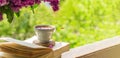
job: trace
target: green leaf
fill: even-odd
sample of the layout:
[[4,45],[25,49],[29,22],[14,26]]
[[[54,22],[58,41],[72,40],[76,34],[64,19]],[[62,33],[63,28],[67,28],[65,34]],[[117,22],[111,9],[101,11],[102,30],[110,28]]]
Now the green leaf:
[[18,18],[20,16],[20,12],[15,13],[17,16]]
[[12,22],[14,17],[14,13],[11,9],[10,7],[6,7],[5,10],[5,12],[7,16],[8,22],[11,23]]
[[36,4],[32,6],[34,9],[38,7],[39,5],[40,4]]
[[36,4],[32,6],[31,5],[31,9],[34,14],[34,9],[38,7],[40,5]]
[[8,21],[10,24],[13,20],[14,16],[14,12],[8,12],[7,15]]
[[34,14],[34,8],[35,7],[31,6],[31,9]]

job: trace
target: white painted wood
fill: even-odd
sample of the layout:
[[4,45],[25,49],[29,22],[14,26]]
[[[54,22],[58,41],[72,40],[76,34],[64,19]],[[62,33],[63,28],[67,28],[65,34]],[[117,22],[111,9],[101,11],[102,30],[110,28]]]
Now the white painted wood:
[[62,54],[62,58],[77,58],[75,57],[80,58],[120,58],[120,37],[118,36],[116,37],[115,37],[107,39],[94,43],[86,45],[80,47],[74,48],[69,51]]

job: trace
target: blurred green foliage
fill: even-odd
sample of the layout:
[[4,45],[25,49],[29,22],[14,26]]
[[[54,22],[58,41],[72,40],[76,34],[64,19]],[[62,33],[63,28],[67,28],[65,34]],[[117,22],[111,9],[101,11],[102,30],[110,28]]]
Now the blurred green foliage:
[[[11,24],[7,22],[7,19],[4,19],[4,20],[0,22],[0,36],[9,36],[18,39],[23,40],[27,38],[32,37],[34,34],[35,36],[34,30],[34,26],[37,25],[42,24],[55,25],[56,27],[56,32],[54,33],[52,38],[57,41],[63,42],[62,41],[70,43],[72,48],[75,47],[86,44],[101,40],[107,38],[120,35],[120,5],[120,0],[61,0],[60,9],[58,12],[54,12],[43,4],[36,8],[34,14],[27,8],[23,8],[21,14],[22,15],[18,18],[19,17],[15,17],[14,21]],[[6,15],[3,16],[6,17]]]

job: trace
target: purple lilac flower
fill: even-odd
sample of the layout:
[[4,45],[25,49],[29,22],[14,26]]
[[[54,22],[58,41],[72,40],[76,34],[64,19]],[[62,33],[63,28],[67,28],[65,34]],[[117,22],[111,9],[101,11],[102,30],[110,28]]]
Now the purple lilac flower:
[[59,1],[57,0],[52,0],[50,3],[50,4],[55,12],[56,11],[59,9],[58,3],[59,5]]
[[8,1],[6,0],[0,0],[0,6],[3,6],[8,4]]
[[10,6],[13,11],[18,12],[20,8],[21,10],[22,7],[21,0],[10,0]]
[[[8,2],[11,8],[14,12],[19,12],[19,11],[22,7],[33,6],[35,4],[40,4],[41,2],[41,0],[0,0],[0,6],[3,6],[8,4]],[[44,2],[50,2],[50,4],[55,12],[56,11],[59,9],[58,3],[59,5],[59,0],[44,0]]]
[[59,10],[59,6],[52,6],[53,10],[55,11]]
[[16,12],[20,12],[19,11],[22,7],[33,6],[35,4],[40,4],[41,1],[39,0],[10,0],[10,5],[12,10]]
[[11,9],[15,12],[19,12],[19,11],[22,7],[18,5],[11,4]]
[[3,15],[0,11],[0,21],[3,20]]
[[35,0],[35,4],[40,4],[41,2],[41,0]]
[[[49,2],[49,3],[52,7],[54,11],[55,11],[59,10],[59,6],[58,3],[59,5],[59,0],[0,0],[0,7],[4,7],[6,5],[12,9],[14,13],[15,12],[19,12],[22,7],[33,6],[35,4],[40,4],[42,2],[40,1],[48,2]],[[3,12],[1,10],[0,15],[0,21],[3,20]],[[52,47],[51,45],[50,47]],[[4,9],[3,8],[3,10],[4,10]]]
[[24,6],[30,6],[34,5],[34,0],[21,0],[21,5]]
[[50,4],[52,7],[54,11],[60,10],[59,9],[59,0],[43,0],[46,2],[50,2]]

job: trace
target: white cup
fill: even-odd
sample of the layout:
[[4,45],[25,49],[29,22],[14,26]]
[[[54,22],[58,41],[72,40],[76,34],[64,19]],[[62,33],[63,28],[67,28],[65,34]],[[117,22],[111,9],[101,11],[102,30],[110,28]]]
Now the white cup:
[[52,36],[52,34],[55,30],[55,26],[47,25],[38,25],[36,26],[35,27],[35,32],[37,36],[39,42],[42,43],[48,43],[50,40]]

